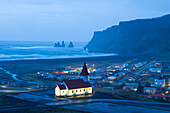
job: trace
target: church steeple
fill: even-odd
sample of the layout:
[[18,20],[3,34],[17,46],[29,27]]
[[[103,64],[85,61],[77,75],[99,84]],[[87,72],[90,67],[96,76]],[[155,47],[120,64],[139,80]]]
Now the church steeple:
[[80,74],[80,75],[85,76],[89,76],[89,75],[86,63],[84,63],[82,71]]
[[89,80],[89,75],[86,63],[84,63],[82,71],[80,74],[80,79],[82,79],[86,82],[90,81]]

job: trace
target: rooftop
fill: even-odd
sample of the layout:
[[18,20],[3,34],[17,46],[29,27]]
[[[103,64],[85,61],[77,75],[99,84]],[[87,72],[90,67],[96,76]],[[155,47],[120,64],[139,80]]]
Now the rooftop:
[[63,85],[58,85],[60,90],[66,89],[67,88]]
[[88,82],[84,82],[83,79],[75,79],[71,80],[64,80],[65,83],[69,90],[70,89],[74,89],[81,88],[92,87],[90,83]]

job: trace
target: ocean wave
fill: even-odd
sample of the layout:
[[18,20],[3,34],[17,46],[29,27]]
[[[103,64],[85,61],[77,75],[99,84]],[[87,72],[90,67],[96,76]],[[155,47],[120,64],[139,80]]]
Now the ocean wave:
[[51,48],[55,48],[52,46],[35,46],[23,47],[17,47],[13,46],[10,48],[17,49],[40,49]]
[[[61,56],[63,55],[59,56],[50,56],[37,54],[23,55],[6,55],[0,54],[0,61],[15,60],[30,60],[45,59],[55,59],[70,58],[82,58],[95,57],[110,56],[115,56],[118,54],[95,54],[81,55],[67,55]],[[12,58],[12,57],[16,57],[17,58]]]
[[0,58],[4,58],[17,57],[30,57],[41,56],[41,57],[45,55],[38,54],[34,54],[24,55],[12,55],[0,54]]

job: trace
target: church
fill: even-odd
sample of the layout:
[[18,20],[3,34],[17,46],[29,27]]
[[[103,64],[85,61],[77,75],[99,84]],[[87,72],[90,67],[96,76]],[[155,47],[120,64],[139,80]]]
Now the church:
[[62,84],[63,85],[57,85],[57,87],[55,89],[55,95],[58,96],[71,96],[84,94],[88,94],[92,93],[92,87],[89,81],[89,75],[86,64],[85,62],[84,64],[81,74],[80,72],[80,77],[79,79],[69,80],[64,80]]

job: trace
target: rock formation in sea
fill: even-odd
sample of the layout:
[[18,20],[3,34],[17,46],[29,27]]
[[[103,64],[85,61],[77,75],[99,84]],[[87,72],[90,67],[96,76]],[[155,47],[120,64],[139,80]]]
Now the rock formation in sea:
[[61,47],[65,47],[65,44],[63,40],[62,43]]
[[68,44],[68,48],[74,48],[73,42],[70,41],[69,46]]
[[147,19],[140,19],[129,21],[120,22],[119,25],[116,25],[106,29],[107,30],[99,31],[95,32],[90,42],[85,46],[89,51],[94,52],[95,52],[116,53],[124,55],[170,55],[170,14],[164,16],[155,18]]
[[54,44],[54,47],[61,47],[61,44],[58,42]]

